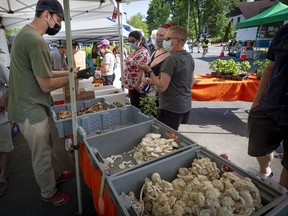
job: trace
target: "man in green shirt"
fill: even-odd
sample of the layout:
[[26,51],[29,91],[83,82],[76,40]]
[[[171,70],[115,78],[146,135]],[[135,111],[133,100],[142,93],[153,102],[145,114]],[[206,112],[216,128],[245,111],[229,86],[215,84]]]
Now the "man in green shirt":
[[[60,88],[69,83],[68,71],[61,71],[53,72],[50,58],[50,54],[48,46],[42,36],[45,34],[54,35],[60,31],[62,22],[64,18],[64,13],[61,5],[58,1],[44,0],[38,0],[36,7],[36,13],[32,22],[23,27],[14,40],[12,47],[11,56],[9,87],[8,116],[10,120],[19,124],[20,129],[28,144],[31,151],[33,169],[36,181],[40,188],[42,200],[60,206],[69,202],[71,198],[68,194],[58,191],[56,185],[66,181],[73,177],[73,173],[69,171],[60,172],[57,165],[57,158],[54,151],[50,134],[51,120],[50,108],[51,100],[50,92],[56,89]],[[92,75],[82,71],[75,74],[75,78],[88,78]]]

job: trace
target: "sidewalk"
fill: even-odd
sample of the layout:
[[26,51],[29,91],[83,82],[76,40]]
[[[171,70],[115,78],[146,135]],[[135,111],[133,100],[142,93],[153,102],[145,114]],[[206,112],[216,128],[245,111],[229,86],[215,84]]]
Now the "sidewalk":
[[[252,103],[248,102],[199,102],[193,101],[191,113],[188,125],[180,125],[179,131],[199,144],[209,149],[219,155],[223,153],[227,154],[230,160],[238,166],[246,170],[250,167],[257,170],[259,169],[258,164],[255,158],[251,157],[247,154],[248,145],[247,126],[248,112]],[[272,169],[274,174],[273,179],[277,182],[279,181],[280,175],[282,169],[281,160],[278,158],[274,158],[271,164]]]

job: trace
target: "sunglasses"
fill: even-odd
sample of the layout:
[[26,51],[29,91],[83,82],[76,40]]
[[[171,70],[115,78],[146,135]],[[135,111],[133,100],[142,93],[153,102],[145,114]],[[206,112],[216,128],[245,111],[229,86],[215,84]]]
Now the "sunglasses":
[[168,41],[172,39],[176,39],[184,41],[185,40],[177,37],[168,37],[163,40]]

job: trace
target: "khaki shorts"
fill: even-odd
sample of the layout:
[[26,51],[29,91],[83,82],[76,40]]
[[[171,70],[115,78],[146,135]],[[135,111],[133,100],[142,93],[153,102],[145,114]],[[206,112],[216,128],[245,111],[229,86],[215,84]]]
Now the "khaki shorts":
[[11,131],[11,122],[5,122],[7,123],[0,124],[0,152],[11,152],[14,148],[12,140]]
[[282,164],[288,171],[288,126],[279,126],[275,121],[271,119],[262,111],[260,106],[257,106],[250,111],[248,119],[248,128],[249,138],[248,153],[250,156],[257,157],[264,156],[273,152],[279,147],[282,141],[284,152],[282,162]]

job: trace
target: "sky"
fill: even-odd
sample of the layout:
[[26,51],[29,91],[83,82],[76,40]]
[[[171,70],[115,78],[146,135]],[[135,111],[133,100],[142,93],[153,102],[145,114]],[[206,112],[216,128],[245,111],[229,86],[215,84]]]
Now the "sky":
[[[140,12],[143,15],[147,16],[147,12],[149,7],[149,4],[150,0],[145,0],[141,1],[133,2],[126,4],[128,3],[123,3],[122,5],[122,9],[123,13],[126,12],[127,16],[127,20],[128,20],[133,16]],[[123,18],[124,21],[126,19],[126,15],[124,13]]]

